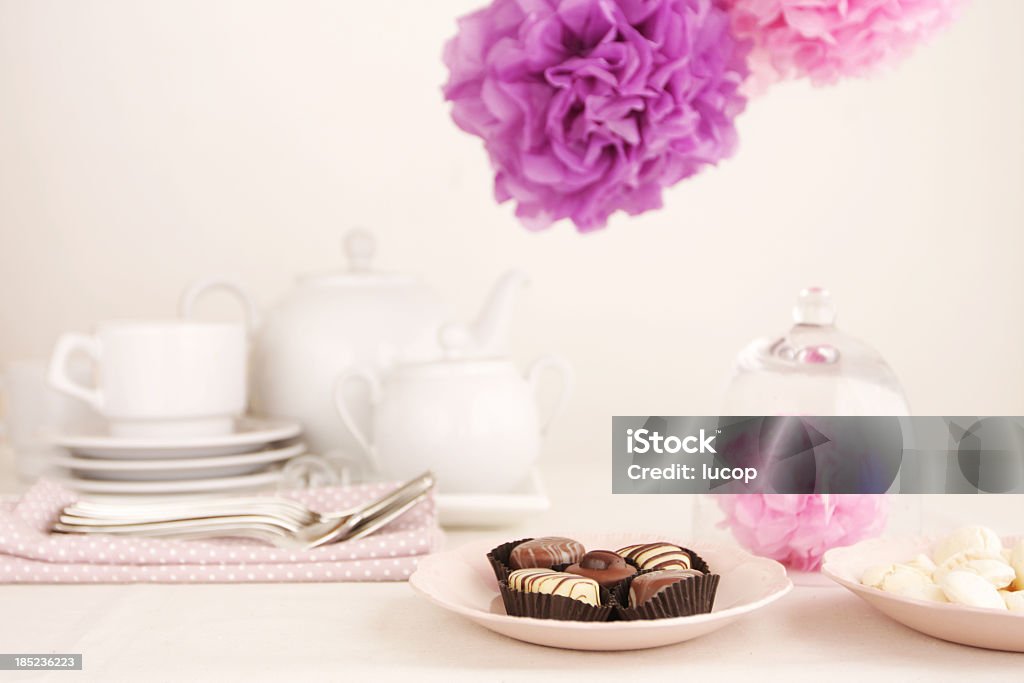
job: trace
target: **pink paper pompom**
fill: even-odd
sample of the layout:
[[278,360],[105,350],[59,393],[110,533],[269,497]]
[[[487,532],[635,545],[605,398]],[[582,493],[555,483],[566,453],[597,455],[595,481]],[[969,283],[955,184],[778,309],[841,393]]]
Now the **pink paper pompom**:
[[754,46],[750,55],[751,78],[749,89],[755,92],[780,79],[808,77],[817,85],[833,83],[841,77],[867,75],[878,67],[905,57],[916,44],[926,39],[952,20],[966,0],[722,0],[732,13],[732,27],[738,38],[750,40]]
[[730,529],[736,539],[753,553],[777,560],[797,570],[808,571],[817,569],[825,552],[831,548],[849,545],[881,533],[887,519],[887,501],[883,495],[759,494],[721,495],[715,497],[726,516],[722,525]]

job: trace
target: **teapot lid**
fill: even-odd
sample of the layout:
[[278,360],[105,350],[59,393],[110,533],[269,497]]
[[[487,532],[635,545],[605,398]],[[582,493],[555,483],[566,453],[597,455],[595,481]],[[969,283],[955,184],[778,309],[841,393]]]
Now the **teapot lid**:
[[337,269],[306,274],[299,278],[300,283],[306,285],[355,285],[359,286],[378,285],[412,284],[419,282],[415,276],[372,269],[376,249],[376,241],[372,234],[362,229],[354,229],[347,232],[342,243],[348,265],[347,269]]

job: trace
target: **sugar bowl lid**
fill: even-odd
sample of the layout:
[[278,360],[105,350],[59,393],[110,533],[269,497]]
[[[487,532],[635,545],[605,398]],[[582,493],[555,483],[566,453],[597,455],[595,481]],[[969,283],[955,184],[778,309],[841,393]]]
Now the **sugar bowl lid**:
[[438,344],[441,350],[440,356],[433,360],[401,364],[394,369],[395,374],[404,378],[453,376],[457,375],[502,372],[515,369],[509,358],[485,354],[481,351],[480,346],[469,329],[459,323],[448,323],[441,326],[438,331]]

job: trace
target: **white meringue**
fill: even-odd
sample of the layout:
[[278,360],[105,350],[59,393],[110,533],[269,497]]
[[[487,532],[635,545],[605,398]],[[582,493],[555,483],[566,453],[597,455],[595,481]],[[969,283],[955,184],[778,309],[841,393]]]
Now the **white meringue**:
[[976,551],[997,558],[1001,557],[1002,543],[998,535],[991,529],[981,526],[970,526],[961,528],[936,543],[932,551],[932,558],[936,564],[940,565],[951,557],[961,552]]
[[923,575],[914,576],[909,572],[895,574],[886,580],[883,590],[892,594],[915,599],[946,603],[948,599],[942,588]]
[[1008,610],[1014,612],[1024,612],[1024,591],[1016,591],[1012,592],[1003,590],[998,592],[1003,599]]
[[861,583],[868,586],[881,589],[883,583],[885,578],[894,571],[895,564],[890,563],[886,564],[876,565],[867,568],[863,573],[861,579]]
[[904,564],[911,567],[912,567],[930,575],[937,569],[936,565],[928,555],[922,553],[917,555],[914,559]]
[[929,576],[917,569],[903,564],[896,564],[891,571],[883,578],[880,588],[885,591],[905,595],[911,592],[919,592],[923,587],[934,583]]
[[1001,539],[989,528],[982,526],[962,527],[934,544],[932,555],[920,554],[907,562],[882,564],[869,567],[862,574],[861,583],[896,595],[922,600],[955,603],[973,607],[1024,612],[1024,538],[1011,547],[1004,548]]
[[1011,553],[1009,561],[1015,572],[1016,578],[1012,586],[1016,591],[1024,591],[1024,538],[1021,538],[1015,545]]
[[976,574],[987,580],[997,589],[1007,588],[1014,580],[1016,575],[1014,569],[1000,558],[994,558],[975,551],[969,551],[954,555],[938,566],[933,574],[934,581],[938,582],[947,574],[952,571],[968,571]]
[[923,579],[931,581],[930,575],[907,563],[890,563],[870,567],[864,571],[861,580],[862,584],[885,590],[887,582],[891,585],[898,585],[896,583],[909,581],[916,582]]
[[889,564],[870,567],[864,572],[861,579],[862,583],[894,594],[921,600],[926,600],[940,602],[947,602],[947,598],[941,588],[933,582],[929,572],[923,571],[917,567],[909,564]]
[[949,601],[956,603],[974,607],[998,609],[1004,610],[1008,609],[1006,602],[994,586],[989,582],[977,574],[968,571],[954,570],[943,576],[939,584]]

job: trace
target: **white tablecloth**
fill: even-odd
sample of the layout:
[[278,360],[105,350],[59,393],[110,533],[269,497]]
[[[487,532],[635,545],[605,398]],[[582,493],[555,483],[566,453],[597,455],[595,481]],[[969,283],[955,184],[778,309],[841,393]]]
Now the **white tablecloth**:
[[[1022,681],[1024,655],[984,651],[935,640],[889,621],[842,589],[799,587],[784,600],[753,617],[689,643],[654,650],[622,653],[583,653],[536,647],[497,635],[419,600],[406,585],[315,584],[311,585],[190,586],[0,586],[3,613],[0,636],[3,652],[83,652],[85,674],[96,680],[372,680],[374,675],[417,680],[621,680],[681,680],[707,681],[778,680],[886,681],[891,680]],[[52,672],[54,680],[69,673]]]
[[[0,673],[0,682],[29,676],[34,680],[271,680],[463,680],[684,680],[710,683],[735,680],[926,681],[1024,681],[1024,655],[986,651],[938,641],[891,622],[840,587],[800,586],[778,603],[716,633],[677,646],[627,653],[581,653],[533,646],[499,636],[417,598],[406,584],[334,584],[196,585],[0,586],[0,653],[84,653],[84,672]],[[668,529],[672,511],[681,511],[679,498],[664,496],[652,500],[606,494],[572,485],[572,469],[566,463],[546,470],[554,504],[553,511],[510,530],[485,535],[512,538],[517,531],[556,532],[571,528]],[[1007,499],[1001,502],[985,501],[985,515],[1019,513],[1021,502]],[[454,531],[448,544],[456,545],[486,534]],[[968,508],[968,503],[957,503],[974,522],[981,508]]]

